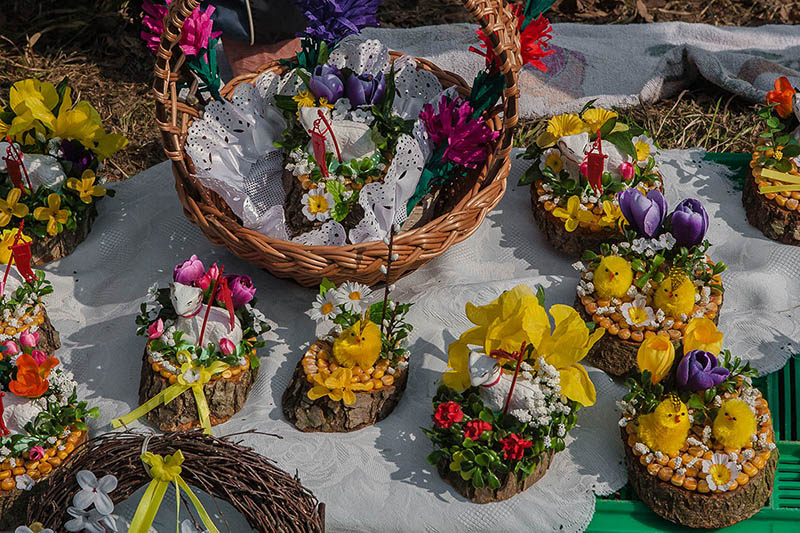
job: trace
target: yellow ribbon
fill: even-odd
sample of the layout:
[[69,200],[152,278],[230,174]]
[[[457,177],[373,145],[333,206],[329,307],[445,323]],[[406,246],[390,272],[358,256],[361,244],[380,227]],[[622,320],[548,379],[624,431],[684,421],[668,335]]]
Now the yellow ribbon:
[[170,483],[175,483],[177,508],[176,515],[177,519],[176,528],[176,533],[179,531],[180,491],[182,489],[194,506],[205,528],[211,533],[220,533],[201,503],[180,475],[182,471],[181,465],[184,461],[183,453],[179,450],[172,455],[161,456],[147,451],[141,455],[142,462],[149,467],[148,472],[152,479],[139,503],[129,529],[129,533],[146,533],[150,528],[156,516]]
[[782,192],[800,192],[800,177],[792,174],[781,172],[768,168],[764,168],[761,172],[762,177],[789,184],[790,185],[780,185],[768,186],[759,188],[759,192],[762,194]]
[[[196,401],[198,416],[205,433],[211,435],[210,410],[203,389],[204,385],[210,381],[212,376],[223,372],[229,368],[228,364],[221,361],[215,361],[208,367],[199,366],[190,361],[185,363],[181,366],[180,373],[177,378],[178,382],[170,386],[134,410],[127,414],[111,421],[114,428],[129,424],[146,414],[160,405],[166,405],[190,388]],[[187,380],[188,375],[192,381]]]

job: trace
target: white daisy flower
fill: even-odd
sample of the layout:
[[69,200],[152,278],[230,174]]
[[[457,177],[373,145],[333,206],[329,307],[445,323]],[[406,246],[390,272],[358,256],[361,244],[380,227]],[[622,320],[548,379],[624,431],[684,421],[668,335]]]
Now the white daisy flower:
[[540,157],[539,168],[542,172],[548,166],[557,177],[559,173],[563,168],[564,163],[559,150],[554,148],[551,148],[542,153]]
[[344,306],[346,310],[356,313],[360,313],[365,299],[371,292],[368,286],[355,282],[344,282],[335,292],[336,303]]
[[301,202],[303,205],[302,211],[308,220],[313,221],[324,221],[330,219],[330,212],[334,204],[333,196],[320,188],[310,190],[302,197]]
[[711,491],[717,492],[725,492],[733,485],[739,472],[735,462],[731,461],[730,457],[726,454],[720,453],[714,453],[711,460],[703,460],[702,472],[707,474],[706,479]]
[[636,150],[637,162],[640,166],[645,166],[650,156],[655,153],[654,140],[644,134],[633,138],[632,142]]
[[646,298],[639,296],[632,302],[627,302],[622,305],[620,310],[628,325],[644,327],[655,325],[655,313],[653,309],[646,305]]
[[316,322],[320,322],[331,319],[336,315],[337,305],[336,290],[328,290],[324,296],[319,294],[316,296],[316,300],[312,304],[312,308],[305,313]]

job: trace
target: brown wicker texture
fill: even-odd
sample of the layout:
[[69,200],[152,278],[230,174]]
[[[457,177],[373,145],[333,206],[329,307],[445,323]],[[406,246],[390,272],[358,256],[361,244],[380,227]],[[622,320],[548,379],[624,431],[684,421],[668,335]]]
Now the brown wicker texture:
[[[171,3],[155,64],[154,92],[156,103],[156,116],[166,154],[172,162],[177,192],[189,220],[200,228],[213,244],[224,247],[240,258],[268,270],[277,277],[290,278],[305,286],[316,286],[324,277],[336,282],[351,280],[371,285],[384,281],[385,277],[379,270],[387,255],[386,245],[380,241],[340,246],[310,246],[268,237],[244,227],[221,198],[193,178],[194,166],[184,149],[189,127],[202,114],[196,81],[192,81],[187,98],[178,99],[178,80],[192,80],[185,73],[185,57],[178,45],[183,22],[198,5],[201,0],[176,0]],[[502,104],[487,112],[487,121],[492,129],[502,131],[499,139],[491,146],[488,160],[478,169],[440,193],[436,217],[425,225],[399,234],[393,246],[399,257],[393,264],[391,279],[395,280],[413,271],[472,234],[501,199],[506,187],[513,133],[518,121],[518,72],[521,66],[518,32],[514,18],[503,0],[461,0],[490,39],[506,83]],[[468,94],[469,87],[460,76],[442,70],[426,60],[419,60],[419,67],[435,74],[445,87],[457,86],[462,94]],[[225,86],[222,95],[228,97],[240,83],[252,83],[265,70],[280,72],[285,68],[273,62],[260,67],[259,72],[239,76]]]

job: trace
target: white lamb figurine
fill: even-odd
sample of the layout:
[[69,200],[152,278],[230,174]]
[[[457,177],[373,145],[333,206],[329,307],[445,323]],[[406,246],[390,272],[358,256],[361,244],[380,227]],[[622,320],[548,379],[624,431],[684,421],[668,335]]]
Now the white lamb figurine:
[[[486,407],[496,412],[501,411],[505,406],[513,377],[513,373],[507,373],[503,372],[497,360],[491,357],[475,352],[471,352],[469,358],[469,370],[471,385],[480,388],[479,394]],[[528,381],[519,374],[515,385],[508,412],[513,416],[523,419],[530,419],[530,410],[534,401],[534,397],[539,391],[534,389]]]
[[[176,330],[184,332],[182,339],[191,344],[196,343],[199,337],[207,306],[202,303],[203,291],[199,288],[173,282],[170,286],[170,298],[178,317],[175,323]],[[212,305],[203,339],[203,344],[214,343],[217,347],[221,338],[227,338],[237,347],[241,341],[243,334],[238,317],[234,317],[234,328],[230,330],[230,318],[227,310]]]

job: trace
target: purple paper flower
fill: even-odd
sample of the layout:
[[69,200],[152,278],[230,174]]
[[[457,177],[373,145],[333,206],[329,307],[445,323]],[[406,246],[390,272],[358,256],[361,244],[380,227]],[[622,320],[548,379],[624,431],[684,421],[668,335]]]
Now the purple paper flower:
[[336,67],[326,64],[316,66],[310,77],[309,86],[311,91],[316,98],[325,98],[330,105],[334,103],[344,95],[344,86],[341,72]]
[[191,285],[205,274],[205,269],[203,263],[198,259],[196,255],[192,255],[189,259],[174,267],[173,278],[175,282],[185,285]]
[[73,139],[65,140],[60,143],[61,160],[66,161],[72,164],[72,169],[69,175],[79,176],[86,170],[91,167],[95,159],[94,153],[90,150],[84,147],[81,142]]
[[234,308],[239,308],[250,302],[254,297],[256,290],[250,277],[245,275],[227,275],[225,277],[231,291]]
[[677,367],[676,381],[679,388],[685,390],[696,392],[706,390],[718,385],[724,381],[730,374],[728,369],[718,366],[717,358],[712,353],[700,350],[693,350],[684,355]]
[[646,196],[637,189],[626,189],[618,194],[619,205],[623,215],[632,228],[640,235],[651,238],[657,236],[665,219],[667,212],[667,204],[661,192],[657,190],[650,190]]
[[452,99],[444,94],[439,102],[438,113],[431,104],[425,104],[420,116],[434,144],[438,146],[445,142],[447,147],[444,152],[443,159],[470,168],[475,168],[487,158],[486,144],[499,138],[499,132],[491,130],[487,125],[483,117],[471,118],[473,110],[469,103],[458,98]]
[[386,80],[382,72],[378,72],[377,76],[366,74],[357,75],[352,72],[346,80],[345,94],[353,106],[372,105],[377,104],[384,97],[386,86]]
[[376,15],[378,7],[382,0],[297,0],[298,8],[303,11],[308,23],[307,29],[297,35],[322,40],[330,44],[335,43],[349,35],[359,33],[362,28],[369,26],[378,26]]
[[[200,54],[201,50],[206,49],[210,40],[221,35],[222,31],[212,32],[213,24],[211,17],[215,10],[214,6],[209,6],[205,11],[196,8],[185,22],[181,34],[180,47],[187,56],[196,56]],[[168,6],[171,0],[166,0],[166,5],[153,3],[152,0],[144,0],[142,8],[145,13],[142,22],[143,27],[140,36],[153,52],[157,52],[164,28],[163,23],[164,18],[168,12]]]
[[677,245],[690,247],[699,244],[705,236],[709,225],[709,218],[707,213],[702,204],[697,199],[685,199],[676,206],[671,216],[671,233],[675,237]]

